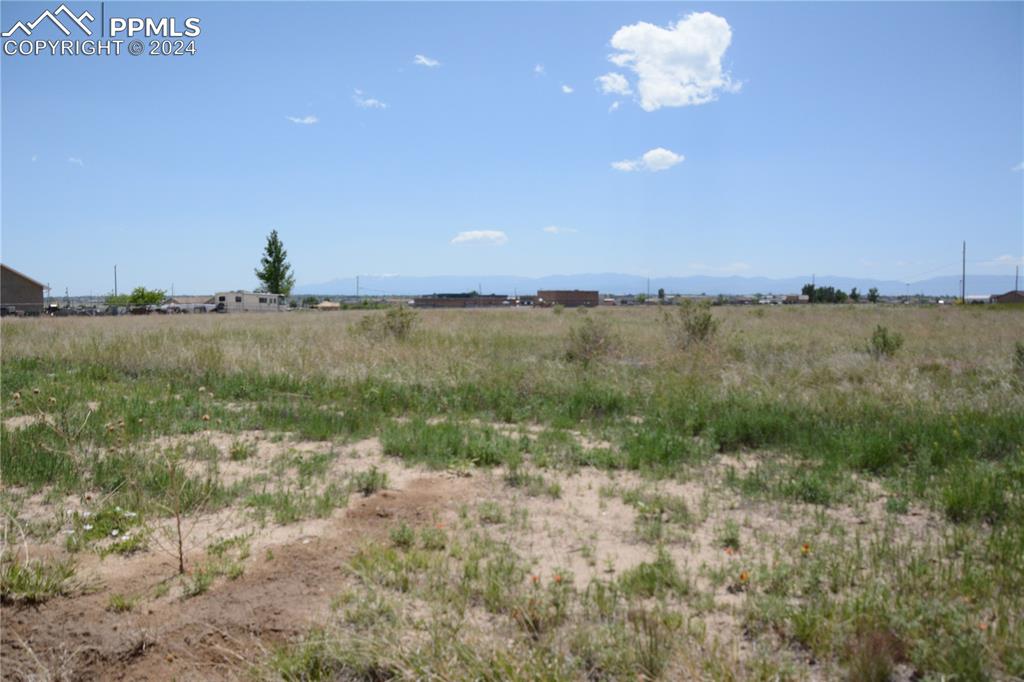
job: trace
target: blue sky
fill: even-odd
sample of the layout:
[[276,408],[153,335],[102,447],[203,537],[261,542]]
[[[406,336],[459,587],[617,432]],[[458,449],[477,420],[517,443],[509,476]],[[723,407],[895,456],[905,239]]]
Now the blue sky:
[[[202,26],[195,56],[7,57],[2,58],[2,261],[71,294],[103,293],[112,288],[112,267],[118,264],[121,288],[138,285],[197,292],[256,286],[253,275],[267,232],[278,229],[302,285],[361,274],[555,274],[617,272],[656,276],[699,274],[782,276],[816,273],[905,280],[959,272],[960,241],[967,238],[971,273],[1010,273],[1024,252],[1024,170],[1024,90],[1024,6],[1020,3],[175,3],[107,3],[106,16],[198,16]],[[3,30],[54,5],[2,3]],[[99,14],[99,3],[69,2],[71,9]]]

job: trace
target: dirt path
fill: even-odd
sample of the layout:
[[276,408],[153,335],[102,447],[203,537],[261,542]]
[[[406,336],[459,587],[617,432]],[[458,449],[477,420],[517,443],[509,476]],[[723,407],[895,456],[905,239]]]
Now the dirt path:
[[275,644],[302,633],[326,617],[331,597],[345,584],[343,564],[357,548],[371,539],[382,538],[393,522],[424,523],[439,515],[453,514],[456,504],[470,495],[472,480],[429,474],[412,480],[401,490],[387,490],[359,500],[329,522],[320,536],[304,538],[274,547],[272,559],[260,550],[247,562],[245,575],[233,581],[219,580],[208,592],[189,599],[165,599],[145,602],[131,612],[118,614],[107,610],[111,593],[139,591],[174,573],[172,561],[155,555],[131,562],[131,570],[115,584],[107,583],[94,591],[54,600],[37,607],[4,607],[1,644],[5,679],[24,679],[47,671],[46,677],[61,679],[120,679],[143,680],[184,679],[233,679],[246,675],[248,666]]

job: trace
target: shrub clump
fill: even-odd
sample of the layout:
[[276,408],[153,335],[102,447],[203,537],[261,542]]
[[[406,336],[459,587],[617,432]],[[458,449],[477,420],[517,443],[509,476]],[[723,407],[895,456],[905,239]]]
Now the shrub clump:
[[710,342],[717,333],[720,323],[712,314],[710,303],[684,299],[675,309],[674,313],[665,312],[663,316],[663,322],[667,330],[670,342],[674,347],[687,348],[695,344],[702,344]]
[[875,329],[868,344],[867,351],[874,359],[878,360],[892,357],[903,346],[904,340],[903,336],[899,333],[890,331],[886,326],[878,325]]
[[586,366],[597,360],[614,353],[619,348],[619,338],[607,322],[590,317],[586,317],[578,324],[570,329],[565,357],[568,361],[579,363]]
[[404,340],[410,336],[415,326],[417,319],[417,314],[413,311],[401,306],[390,308],[383,314],[368,315],[360,320],[356,328],[358,333],[377,340],[392,338],[399,340]]

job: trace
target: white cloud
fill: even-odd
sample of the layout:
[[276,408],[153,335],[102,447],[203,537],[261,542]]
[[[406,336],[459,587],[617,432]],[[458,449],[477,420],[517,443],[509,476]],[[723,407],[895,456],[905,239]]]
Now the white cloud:
[[689,264],[690,269],[694,270],[719,273],[725,274],[742,272],[750,270],[751,266],[747,263],[739,261],[734,262],[719,266],[713,266],[698,262]]
[[77,157],[69,157],[67,161],[70,164],[76,165],[80,167],[84,167],[84,163],[82,159]]
[[303,117],[287,116],[286,118],[293,123],[303,125],[312,125],[318,123],[319,119],[314,115],[308,115]]
[[1022,163],[1017,164],[1011,168],[1011,171],[1018,172],[1024,172],[1024,162],[1020,162]]
[[628,81],[621,73],[610,72],[597,78],[597,80],[603,93],[608,94],[628,95],[633,93]]
[[618,52],[609,56],[610,61],[621,67],[631,69],[637,77],[636,87],[641,107],[648,112],[664,107],[677,107],[703,104],[715,100],[719,91],[736,92],[741,86],[723,69],[721,61],[731,42],[732,32],[728,22],[723,18],[707,12],[690,14],[685,18],[665,28],[644,22],[621,27],[612,37],[611,44]]
[[1001,267],[1024,266],[1024,257],[1016,257],[1009,254],[1005,254],[997,257],[986,263],[985,265]]
[[619,109],[621,103],[617,100],[613,101],[608,110],[609,112],[613,112]]
[[543,64],[538,64],[534,65],[533,71],[535,75],[545,75],[545,68]]
[[574,228],[563,227],[553,225],[542,228],[544,232],[551,234],[564,234],[575,233],[579,231]]
[[639,159],[616,161],[610,165],[617,170],[628,172],[646,170],[644,171],[656,172],[666,170],[684,161],[685,157],[681,154],[677,154],[667,149],[659,147],[646,152]]
[[365,96],[362,90],[356,89],[354,92],[353,99],[357,106],[364,108],[374,108],[385,109],[389,106],[380,100],[370,97]]
[[481,242],[496,245],[503,245],[508,241],[508,237],[503,231],[491,230],[474,230],[470,231],[459,232],[449,243],[455,244]]
[[37,161],[38,157],[35,153],[31,156],[31,160],[33,163]]
[[413,64],[424,66],[430,68],[440,66],[441,63],[437,60],[424,55],[418,54],[414,57]]
[[574,90],[571,86],[564,84],[562,85],[561,86],[561,91],[565,94],[570,94],[574,92]]

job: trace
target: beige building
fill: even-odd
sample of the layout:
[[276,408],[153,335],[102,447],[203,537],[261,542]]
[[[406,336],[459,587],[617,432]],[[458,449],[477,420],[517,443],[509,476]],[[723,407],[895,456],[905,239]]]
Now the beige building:
[[283,297],[275,294],[261,292],[232,291],[215,293],[214,300],[218,312],[273,312],[285,309],[282,307]]

